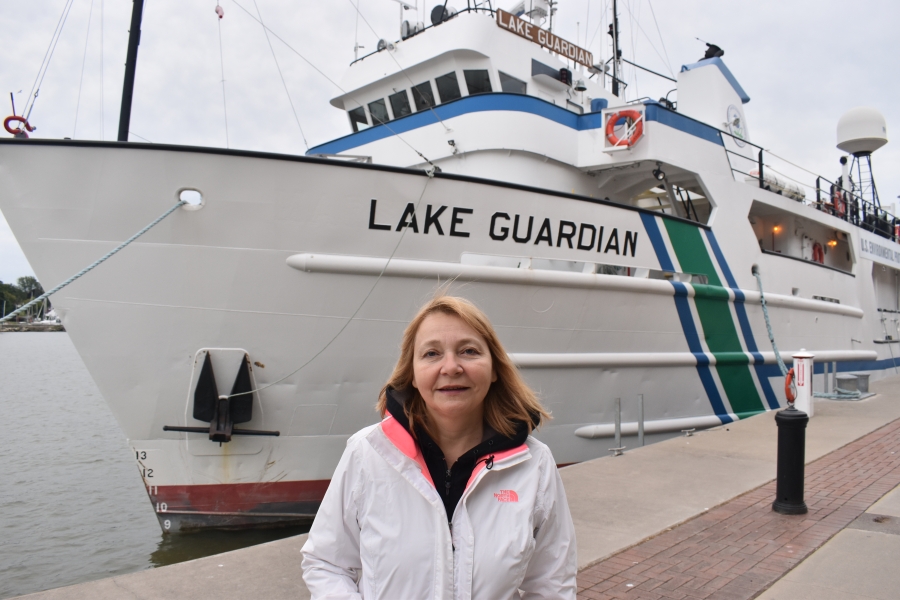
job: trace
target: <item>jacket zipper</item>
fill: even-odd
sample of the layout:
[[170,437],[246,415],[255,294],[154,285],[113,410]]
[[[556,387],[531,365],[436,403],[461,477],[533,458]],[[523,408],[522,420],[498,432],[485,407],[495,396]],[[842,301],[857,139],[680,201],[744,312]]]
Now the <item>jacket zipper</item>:
[[[467,498],[471,491],[480,481],[484,477],[480,473],[469,487],[465,489],[461,498],[462,501]],[[525,452],[520,452],[513,455],[509,456],[503,458],[500,464],[500,469],[507,468],[508,464],[507,463],[512,459],[518,457]],[[486,463],[490,458],[490,467],[486,464],[485,472],[491,470],[495,467],[494,459],[494,455],[492,454],[480,460],[484,460]],[[518,460],[517,462],[513,464],[518,464]]]

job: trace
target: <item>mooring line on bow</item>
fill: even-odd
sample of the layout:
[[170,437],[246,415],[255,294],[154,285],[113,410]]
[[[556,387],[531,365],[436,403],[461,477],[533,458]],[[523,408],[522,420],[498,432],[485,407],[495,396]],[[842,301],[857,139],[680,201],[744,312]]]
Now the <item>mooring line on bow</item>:
[[133,236],[105,255],[84,269],[47,292],[36,298],[30,302],[2,318],[0,318],[0,322],[5,322],[64,288],[76,280],[89,272],[107,260],[148,231],[168,216],[178,208],[188,203],[180,199],[179,201],[160,216]]

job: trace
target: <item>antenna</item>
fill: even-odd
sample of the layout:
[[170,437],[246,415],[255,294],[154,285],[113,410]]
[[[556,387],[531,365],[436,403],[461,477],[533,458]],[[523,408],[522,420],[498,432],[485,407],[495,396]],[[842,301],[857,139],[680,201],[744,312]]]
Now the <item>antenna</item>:
[[612,6],[613,14],[613,18],[609,28],[609,34],[612,38],[613,44],[613,69],[612,92],[615,96],[619,96],[619,81],[618,74],[621,67],[620,63],[621,57],[621,52],[619,49],[619,32],[617,6],[616,0],[613,0]]
[[137,57],[144,0],[134,0],[133,5],[127,50],[126,63],[121,104],[118,135],[118,141],[127,142],[130,123]]
[[[850,190],[865,201],[870,202],[876,208],[880,208],[880,201],[875,184],[871,163],[871,154],[888,142],[885,119],[877,109],[866,107],[858,107],[848,111],[840,118],[837,128],[837,148],[854,156],[849,170]],[[856,170],[856,180],[852,177]]]
[[358,49],[363,48],[365,47],[358,44],[358,25],[360,12],[359,9],[359,0],[356,0],[356,14],[355,33],[354,56],[354,61],[358,59]]

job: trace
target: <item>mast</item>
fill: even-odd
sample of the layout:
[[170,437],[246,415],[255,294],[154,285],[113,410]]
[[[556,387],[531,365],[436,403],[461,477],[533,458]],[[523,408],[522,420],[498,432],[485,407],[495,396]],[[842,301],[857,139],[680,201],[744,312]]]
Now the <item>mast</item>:
[[618,21],[617,4],[616,0],[613,0],[612,4],[613,16],[612,22],[610,25],[610,34],[613,40],[613,71],[612,92],[615,96],[619,97],[619,80],[618,76],[620,56],[619,45],[619,32]]
[[144,0],[133,0],[133,7],[127,52],[119,125],[118,136],[118,141],[127,143],[130,123],[131,110],[138,48],[140,40],[140,30]]

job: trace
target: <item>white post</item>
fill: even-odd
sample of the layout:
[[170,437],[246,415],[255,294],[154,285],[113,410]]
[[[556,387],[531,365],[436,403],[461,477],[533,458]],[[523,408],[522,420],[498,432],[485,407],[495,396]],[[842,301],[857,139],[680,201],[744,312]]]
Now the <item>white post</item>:
[[638,408],[638,445],[643,448],[644,444],[644,399],[643,394],[638,396],[639,401]]
[[616,408],[615,419],[615,444],[616,448],[621,448],[621,398],[616,398],[615,401]]
[[794,404],[797,409],[806,413],[810,418],[813,417],[813,388],[812,384],[813,376],[814,354],[806,352],[803,348],[801,351],[793,355],[793,360],[794,380],[797,391],[797,396]]

